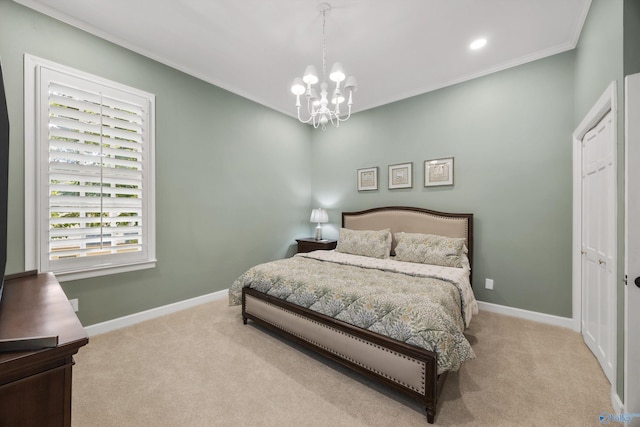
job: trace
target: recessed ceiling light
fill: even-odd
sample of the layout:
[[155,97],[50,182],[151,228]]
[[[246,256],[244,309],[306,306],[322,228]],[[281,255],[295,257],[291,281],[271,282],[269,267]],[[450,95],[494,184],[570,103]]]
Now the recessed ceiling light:
[[474,40],[469,46],[469,48],[473,50],[477,50],[480,49],[486,45],[487,41],[485,38],[481,38]]

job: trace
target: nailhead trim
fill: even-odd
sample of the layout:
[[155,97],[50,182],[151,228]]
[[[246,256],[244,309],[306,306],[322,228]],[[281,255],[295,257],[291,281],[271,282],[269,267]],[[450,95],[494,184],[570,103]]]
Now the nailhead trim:
[[[417,388],[395,378],[383,372],[377,370],[364,364],[359,361],[340,353],[333,349],[325,346],[309,338],[294,332],[283,326],[261,318],[262,321],[271,324],[288,333],[336,355],[340,357],[388,379],[392,381],[419,393],[424,396],[425,394],[426,363],[398,352],[360,338],[306,317],[266,301],[262,300],[257,300],[263,303],[282,311],[318,325],[325,328],[346,336],[357,341],[361,342],[415,363],[421,368],[421,387]],[[258,317],[254,314],[251,315]]]

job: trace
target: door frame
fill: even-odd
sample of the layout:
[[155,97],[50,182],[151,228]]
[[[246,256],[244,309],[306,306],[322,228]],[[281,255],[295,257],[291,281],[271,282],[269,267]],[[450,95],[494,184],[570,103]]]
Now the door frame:
[[[637,333],[640,328],[637,321],[638,317],[637,312],[631,309],[629,294],[636,295],[638,291],[635,287],[634,280],[638,272],[638,262],[636,258],[630,261],[629,252],[629,244],[632,237],[630,232],[637,232],[638,228],[636,224],[629,229],[629,210],[631,206],[636,213],[639,205],[637,195],[632,201],[629,197],[629,185],[633,182],[638,182],[639,173],[636,168],[629,168],[630,159],[629,155],[631,143],[633,146],[631,152],[635,159],[638,155],[640,136],[640,128],[634,119],[640,111],[640,100],[637,96],[629,97],[629,87],[633,86],[634,91],[640,91],[640,73],[630,75],[625,77],[625,268],[624,272],[627,277],[627,282],[625,288],[625,309],[624,324],[625,328],[624,335],[625,342],[624,351],[624,410],[629,413],[636,413],[640,411],[640,407],[629,407],[640,400],[640,389],[635,382],[632,386],[631,378],[638,378],[640,370],[640,341]],[[638,425],[638,418],[627,424]],[[633,251],[637,250],[637,242],[632,243]],[[632,297],[633,301],[637,301],[637,297]],[[633,114],[634,118],[629,117]]]
[[[587,132],[599,123],[610,110],[612,114],[613,142],[616,146],[614,152],[617,153],[617,147],[618,129],[617,86],[616,81],[612,81],[578,126],[573,133],[573,191],[572,264],[572,316],[573,329],[577,332],[581,332],[582,306],[582,170],[582,140]],[[617,293],[618,279],[618,242],[617,233],[614,233],[612,246],[613,254],[613,285],[616,289],[613,294],[612,309],[614,313],[613,318],[617,319],[617,305],[618,297]],[[613,371],[614,370],[611,393],[612,401],[617,400],[617,350],[618,344],[616,338],[616,345],[612,346],[615,354],[611,355],[614,362]],[[616,231],[618,223],[618,207],[615,203],[613,218]],[[614,164],[614,170],[618,170],[618,161],[616,153],[613,160]],[[613,337],[617,337],[617,320],[614,321]],[[617,188],[617,178],[614,182],[614,194],[618,195]]]

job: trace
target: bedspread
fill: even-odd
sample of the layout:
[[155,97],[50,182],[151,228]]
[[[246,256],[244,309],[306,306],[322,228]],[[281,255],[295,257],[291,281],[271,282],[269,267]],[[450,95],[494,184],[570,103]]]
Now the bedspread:
[[[435,352],[438,357],[438,373],[451,370],[457,370],[464,361],[475,357],[472,348],[463,334],[465,328],[464,311],[477,310],[467,302],[463,308],[464,293],[452,278],[425,275],[419,272],[398,272],[397,264],[410,264],[396,261],[377,260],[384,262],[371,264],[365,257],[318,251],[255,266],[240,276],[233,284],[229,291],[229,301],[231,305],[241,304],[242,287],[248,287],[345,322],[408,344]],[[390,262],[399,263],[384,266]]]

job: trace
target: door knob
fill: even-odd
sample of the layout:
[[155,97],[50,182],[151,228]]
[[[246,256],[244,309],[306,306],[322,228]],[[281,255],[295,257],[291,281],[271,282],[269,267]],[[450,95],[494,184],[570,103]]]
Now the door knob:
[[638,287],[640,287],[640,277],[636,277],[634,281],[635,285]]

